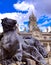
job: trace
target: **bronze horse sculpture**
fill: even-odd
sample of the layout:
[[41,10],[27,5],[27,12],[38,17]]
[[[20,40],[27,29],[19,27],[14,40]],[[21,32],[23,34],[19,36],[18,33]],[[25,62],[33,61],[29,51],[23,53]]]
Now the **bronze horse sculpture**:
[[[41,63],[45,65],[46,65],[46,63],[44,59],[44,57],[47,57],[47,53],[45,49],[38,40],[32,37],[23,37],[17,33],[17,29],[16,25],[17,21],[12,19],[7,18],[3,18],[5,19],[2,19],[2,23],[1,23],[3,28],[3,32],[0,36],[0,63],[3,65],[8,65],[12,63],[13,62],[19,61],[20,62],[26,60],[26,62],[28,58],[35,60],[37,65],[39,65]],[[27,63],[26,65],[28,65]]]

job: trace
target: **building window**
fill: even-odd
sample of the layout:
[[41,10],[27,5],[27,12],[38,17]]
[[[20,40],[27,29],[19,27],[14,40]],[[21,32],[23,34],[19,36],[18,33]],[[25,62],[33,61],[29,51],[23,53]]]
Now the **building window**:
[[44,37],[44,39],[47,39],[47,37]]

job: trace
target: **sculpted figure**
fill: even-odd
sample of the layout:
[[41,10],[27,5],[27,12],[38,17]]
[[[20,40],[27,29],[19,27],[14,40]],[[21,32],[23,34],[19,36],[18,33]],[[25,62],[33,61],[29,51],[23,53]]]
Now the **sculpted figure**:
[[29,45],[28,49],[24,47],[23,46],[24,50],[25,52],[26,50],[26,52],[31,54],[34,58],[35,62],[36,60],[36,65],[40,65],[41,62],[42,64],[46,62],[43,62],[46,60],[42,59],[47,57],[47,52],[44,47],[45,46],[41,45],[40,41],[39,41],[36,39],[32,37],[24,37],[24,40],[27,45]]
[[[9,18],[5,18],[3,19],[2,20],[3,31],[3,35],[1,36],[3,36],[1,40],[0,47],[0,51],[1,49],[0,54],[0,63],[2,63],[4,65],[6,63],[7,63],[8,60],[12,60],[11,59],[17,52],[20,47],[19,42],[18,36],[16,30],[16,20],[8,19]],[[19,49],[19,51],[20,51],[20,50]],[[10,64],[10,61],[9,62]]]
[[[38,40],[32,37],[25,37],[27,38],[23,37],[17,33],[16,20],[14,20],[7,18],[6,18],[2,19],[3,32],[1,36],[0,37],[0,63],[3,65],[8,65],[13,62],[20,61],[18,62],[23,61],[29,62],[28,61],[27,59],[29,58],[35,60],[37,65],[39,65],[41,63],[45,65],[46,64],[46,60],[45,62],[44,57],[48,56],[47,55],[47,53],[45,49],[44,50],[44,46],[43,48],[42,46]],[[28,65],[27,63],[26,65]]]

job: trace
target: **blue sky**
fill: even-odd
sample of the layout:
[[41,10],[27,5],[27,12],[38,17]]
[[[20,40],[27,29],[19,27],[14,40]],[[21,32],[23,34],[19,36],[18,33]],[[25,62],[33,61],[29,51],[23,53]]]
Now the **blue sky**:
[[[16,19],[20,27],[19,29],[21,30],[21,29],[24,30],[24,29],[22,29],[24,27],[25,28],[26,27],[26,29],[28,29],[28,26],[27,25],[28,25],[27,21],[29,21],[29,17],[31,15],[32,11],[36,17],[37,19],[37,23],[40,29],[43,31],[45,31],[47,27],[48,28],[49,26],[51,26],[51,7],[50,6],[51,6],[51,0],[47,0],[47,1],[45,0],[42,1],[41,0],[0,0],[0,19],[4,18],[4,17],[7,17],[12,19]],[[1,24],[0,24],[0,31],[2,31],[2,27]],[[1,23],[1,20],[0,20],[0,23]],[[26,22],[25,24],[24,22]],[[22,28],[21,27],[22,26]]]
[[29,11],[24,11],[17,9],[17,10],[13,7],[13,3],[14,4],[19,2],[20,4],[23,0],[18,1],[20,0],[11,0],[13,1],[9,0],[2,0],[1,2],[0,0],[0,5],[1,9],[0,7],[0,13],[9,13],[16,12],[27,13]]

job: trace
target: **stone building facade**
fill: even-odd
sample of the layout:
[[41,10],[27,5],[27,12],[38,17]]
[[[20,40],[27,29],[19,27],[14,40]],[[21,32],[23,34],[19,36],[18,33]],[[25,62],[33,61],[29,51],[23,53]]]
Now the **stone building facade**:
[[[23,36],[31,36],[31,35],[40,41],[43,46],[44,44],[44,46],[46,49],[48,53],[48,58],[46,58],[47,63],[50,65],[51,65],[51,32],[46,31],[48,32],[44,32],[40,31],[40,30],[37,25],[36,20],[36,18],[33,13],[32,13],[29,18],[29,24],[30,22],[29,27],[29,32],[22,32],[21,34],[21,32],[19,33]],[[32,65],[33,65],[33,64],[32,63]]]

